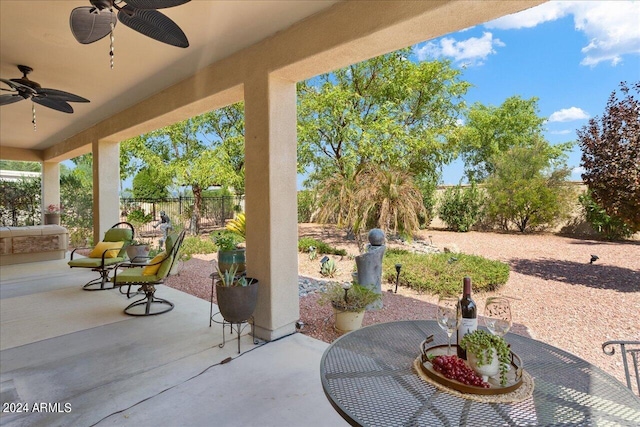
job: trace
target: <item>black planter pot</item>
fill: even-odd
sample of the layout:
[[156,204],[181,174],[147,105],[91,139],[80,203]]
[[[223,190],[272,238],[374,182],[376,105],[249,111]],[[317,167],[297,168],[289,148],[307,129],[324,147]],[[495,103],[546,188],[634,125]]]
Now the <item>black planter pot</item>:
[[258,280],[247,278],[248,281],[252,281],[252,284],[244,287],[240,286],[234,286],[228,287],[216,285],[216,292],[218,307],[222,316],[227,322],[234,323],[240,323],[249,319],[252,315],[256,307],[258,291]]

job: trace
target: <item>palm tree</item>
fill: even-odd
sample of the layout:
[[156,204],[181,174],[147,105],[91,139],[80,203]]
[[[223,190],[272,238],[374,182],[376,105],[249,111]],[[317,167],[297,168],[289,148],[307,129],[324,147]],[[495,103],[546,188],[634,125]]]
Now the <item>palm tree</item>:
[[334,223],[354,234],[361,251],[365,248],[360,233],[365,228],[379,227],[386,233],[399,234],[409,238],[419,229],[419,215],[426,215],[421,193],[414,183],[412,175],[402,170],[379,167],[365,166],[351,179],[346,178],[341,174],[336,174],[323,180],[319,188],[316,199],[317,210],[311,218],[322,223]]
[[359,175],[357,179],[357,190],[355,194],[355,199],[359,206],[359,218],[370,228],[376,225],[387,233],[399,234],[410,239],[419,228],[419,215],[426,215],[422,194],[415,184],[411,174],[398,169],[388,169],[373,167],[367,167]]

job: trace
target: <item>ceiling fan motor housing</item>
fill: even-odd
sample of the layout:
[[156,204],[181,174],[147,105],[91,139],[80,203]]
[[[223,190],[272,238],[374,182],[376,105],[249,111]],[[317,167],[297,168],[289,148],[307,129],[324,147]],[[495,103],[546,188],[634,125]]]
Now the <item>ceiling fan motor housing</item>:
[[99,10],[102,10],[107,9],[112,7],[112,0],[90,0],[91,4],[96,8]]

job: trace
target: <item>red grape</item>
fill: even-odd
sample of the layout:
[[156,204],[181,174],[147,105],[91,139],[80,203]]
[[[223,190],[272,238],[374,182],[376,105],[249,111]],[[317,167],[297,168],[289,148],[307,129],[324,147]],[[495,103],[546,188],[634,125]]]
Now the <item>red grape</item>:
[[467,385],[472,385],[477,387],[490,388],[489,384],[483,381],[481,377],[469,367],[466,364],[463,360],[454,355],[447,356],[445,355],[440,355],[431,360],[434,370],[439,372],[447,378],[455,380]]

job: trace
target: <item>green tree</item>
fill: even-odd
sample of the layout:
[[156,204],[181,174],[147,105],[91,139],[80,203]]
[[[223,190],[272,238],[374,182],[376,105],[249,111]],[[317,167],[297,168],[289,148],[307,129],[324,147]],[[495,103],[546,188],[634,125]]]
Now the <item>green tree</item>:
[[142,168],[135,176],[132,183],[133,187],[133,198],[154,199],[163,199],[169,197],[169,192],[167,188],[171,183],[171,181],[167,176],[162,177],[153,170],[148,168]]
[[36,225],[40,223],[41,185],[41,179],[39,178],[22,178],[17,181],[8,181],[0,180],[0,216],[3,226],[13,226]]
[[[541,138],[545,118],[538,115],[538,99],[534,97],[527,100],[517,96],[513,96],[506,99],[499,107],[491,106],[486,106],[480,103],[473,104],[466,114],[465,125],[460,127],[452,138],[459,143],[461,155],[465,165],[465,175],[469,181],[481,182],[494,172],[495,166],[495,157],[515,147],[530,147]],[[546,150],[552,158],[560,158],[562,154],[571,144],[558,145],[552,150]]]
[[92,154],[87,154],[71,159],[75,166],[72,168],[61,168],[60,189],[60,197],[61,203],[64,208],[61,217],[61,223],[70,230],[70,243],[74,246],[85,246],[92,236],[93,220],[93,207]]
[[40,172],[42,168],[41,163],[37,162],[22,161],[0,160],[0,169],[4,170],[21,171]]
[[[433,190],[438,179],[441,165],[452,160],[454,151],[447,137],[456,127],[456,118],[464,107],[462,98],[470,84],[459,80],[460,71],[453,69],[448,61],[413,62],[410,58],[410,49],[404,49],[353,65],[299,84],[298,111],[298,163],[300,172],[308,172],[307,185],[324,193],[329,192],[345,196],[356,189],[351,187],[369,164],[375,164],[382,170],[409,170],[421,188]],[[333,218],[352,218],[341,208],[334,212]],[[342,191],[335,186],[343,186]]]
[[242,118],[242,104],[237,104],[183,121],[153,132],[125,141],[120,148],[134,155],[128,157],[129,166],[137,161],[154,171],[160,180],[172,180],[175,185],[189,187],[193,193],[194,199],[190,228],[192,233],[198,233],[202,204],[202,192],[212,186],[217,185],[232,186],[243,191],[244,187],[244,124]]
[[634,232],[640,230],[640,100],[635,98],[632,93],[640,94],[640,82],[632,83],[631,88],[623,81],[620,85],[620,91],[624,97],[620,100],[614,91],[609,97],[605,111],[599,123],[597,117],[592,118],[587,125],[577,131],[578,139],[583,152],[581,164],[585,171],[581,176],[590,190],[592,199],[612,217],[622,220]]
[[508,230],[512,224],[520,231],[539,230],[552,226],[562,219],[568,217],[568,201],[573,191],[565,184],[570,171],[554,160],[554,150],[546,141],[538,140],[532,147],[517,146],[493,157],[494,173],[486,180],[487,199],[486,212],[489,222]]

